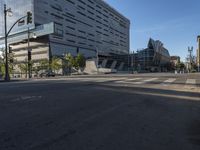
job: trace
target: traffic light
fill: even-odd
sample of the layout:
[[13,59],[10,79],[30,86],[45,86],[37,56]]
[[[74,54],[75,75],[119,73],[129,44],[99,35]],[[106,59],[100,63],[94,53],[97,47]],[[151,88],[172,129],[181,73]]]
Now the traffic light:
[[27,24],[31,24],[32,22],[32,13],[31,12],[27,12]]
[[30,62],[32,58],[31,53],[31,51],[28,51],[28,62]]
[[9,53],[12,53],[12,48],[13,47],[9,46]]

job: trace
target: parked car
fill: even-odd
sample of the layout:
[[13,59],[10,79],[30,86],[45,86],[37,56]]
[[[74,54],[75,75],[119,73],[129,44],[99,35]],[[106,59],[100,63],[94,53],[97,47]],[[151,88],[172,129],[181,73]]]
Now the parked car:
[[51,71],[47,71],[42,73],[38,76],[43,77],[55,77],[57,75],[53,72]]

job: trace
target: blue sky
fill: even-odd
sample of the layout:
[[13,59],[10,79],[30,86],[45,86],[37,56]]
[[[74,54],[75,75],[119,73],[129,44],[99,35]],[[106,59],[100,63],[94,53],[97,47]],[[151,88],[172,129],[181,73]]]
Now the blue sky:
[[130,19],[131,23],[131,38],[130,42],[131,50],[135,50],[147,47],[147,43],[149,38],[151,37],[156,40],[161,40],[166,48],[168,49],[171,55],[177,55],[181,56],[184,61],[187,54],[187,46],[194,46],[194,54],[196,53],[197,43],[196,41],[197,35],[200,35],[200,0],[106,0],[108,3],[119,11],[125,16]]

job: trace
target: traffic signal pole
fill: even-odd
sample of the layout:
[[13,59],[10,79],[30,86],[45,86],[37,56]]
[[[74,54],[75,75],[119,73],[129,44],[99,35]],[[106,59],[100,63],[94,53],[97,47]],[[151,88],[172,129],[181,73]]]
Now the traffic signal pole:
[[[31,12],[27,12],[27,15],[20,18],[14,23],[8,31],[7,33],[7,15],[8,13],[12,13],[11,9],[7,9],[6,6],[6,4],[4,4],[4,21],[5,25],[4,23],[5,31],[5,55],[6,59],[5,66],[5,81],[10,81],[9,70],[8,55],[8,37],[10,33],[16,24],[23,19],[27,17],[27,24],[31,24],[32,22],[32,14]],[[30,34],[27,36],[30,37]],[[30,55],[31,57],[31,53],[29,53]],[[30,46],[29,43],[28,45]],[[28,39],[29,41],[29,38]]]
[[[31,34],[30,29],[28,25],[28,31],[27,29],[28,34],[27,32],[28,36],[28,43],[27,41],[28,45],[28,48],[27,46],[28,52],[28,77],[29,79],[32,78],[32,69],[31,58],[31,54],[32,56],[31,51],[32,51],[30,47],[30,32]],[[32,22],[32,13],[31,12],[27,12],[27,24],[31,24]]]
[[32,78],[32,73],[31,72],[32,68],[31,59],[31,54],[30,41],[30,29],[28,26],[28,78]]
[[4,16],[5,30],[5,56],[6,60],[5,65],[5,81],[10,81],[9,71],[8,56],[8,47],[7,40],[8,36],[7,31],[7,9],[5,4],[4,6]]

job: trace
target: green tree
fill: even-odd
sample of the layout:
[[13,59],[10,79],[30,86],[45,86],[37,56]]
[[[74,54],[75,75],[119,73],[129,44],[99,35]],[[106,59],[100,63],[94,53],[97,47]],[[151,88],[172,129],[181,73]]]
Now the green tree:
[[18,68],[20,69],[21,73],[21,78],[23,74],[25,74],[25,78],[27,78],[28,68],[28,63],[26,62],[24,63],[22,63],[18,64]]
[[58,71],[62,68],[61,59],[57,57],[53,57],[51,63],[51,69],[55,72],[53,73],[57,72],[58,74]]
[[184,63],[182,62],[176,64],[176,69],[180,71],[184,70],[186,68]]
[[39,63],[38,68],[37,66],[39,72],[41,70],[45,70],[49,69],[49,60],[47,59],[42,59],[44,60],[40,60]]
[[63,63],[64,74],[67,73],[71,74],[72,67],[74,66],[74,57],[69,53],[67,54],[66,54],[64,58]]
[[4,77],[5,75],[5,66],[4,62],[2,58],[0,58],[0,77]]
[[73,67],[74,62],[74,58],[69,52],[67,55],[66,53],[65,59],[67,67],[71,68],[72,67]]
[[68,66],[66,67],[71,69],[72,67],[76,69],[76,70],[83,69],[85,67],[86,63],[86,61],[83,55],[79,53],[77,56],[78,57],[74,57],[69,53],[65,56],[65,60],[64,58],[65,62],[65,65]]
[[[13,74],[15,64],[14,57],[12,53],[8,54],[8,63],[9,75]],[[0,74],[3,78],[5,75],[5,59],[4,52],[2,56],[0,56]]]
[[76,62],[77,69],[83,69],[85,67],[86,63],[85,57],[81,54],[79,53],[76,58],[75,60]]

